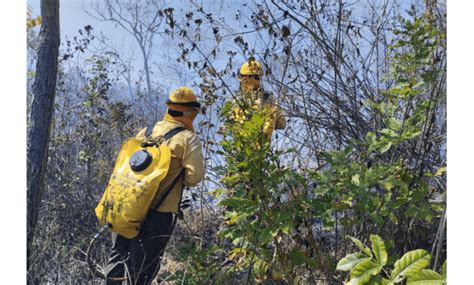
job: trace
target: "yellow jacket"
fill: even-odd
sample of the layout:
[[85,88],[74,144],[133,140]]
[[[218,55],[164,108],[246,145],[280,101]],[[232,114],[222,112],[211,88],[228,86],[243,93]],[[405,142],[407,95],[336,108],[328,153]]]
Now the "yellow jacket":
[[[243,94],[242,98],[247,101],[251,107],[255,109],[262,108],[266,108],[268,111],[269,117],[265,123],[262,130],[269,140],[271,140],[272,134],[275,129],[285,129],[286,125],[286,117],[284,112],[277,104],[273,96],[271,95],[265,97],[261,91],[259,94]],[[240,123],[244,123],[244,113],[238,105],[233,111],[234,120]]]
[[[180,132],[164,143],[171,149],[171,158],[170,167],[166,177],[161,182],[157,193],[155,199],[152,204],[153,208],[159,197],[163,194],[165,190],[169,188],[174,180],[179,174],[183,168],[185,169],[184,182],[184,186],[195,186],[204,178],[204,161],[202,153],[202,147],[198,136],[193,132],[189,130],[185,130]],[[179,204],[182,193],[183,185],[183,179],[179,179],[167,197],[156,211],[163,212],[167,212],[178,213]],[[153,130],[152,137],[163,135],[169,131],[178,127],[184,127],[184,124],[177,122],[171,122],[163,120],[156,123]],[[139,139],[143,139],[146,128],[140,131],[135,138]]]

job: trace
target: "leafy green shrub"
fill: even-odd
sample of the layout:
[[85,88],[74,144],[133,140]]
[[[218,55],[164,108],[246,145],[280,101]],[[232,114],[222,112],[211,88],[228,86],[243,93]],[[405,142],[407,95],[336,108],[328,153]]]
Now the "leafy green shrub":
[[[364,107],[367,115],[378,122],[362,136],[352,137],[351,144],[340,149],[317,153],[318,167],[301,169],[291,167],[288,160],[302,156],[293,149],[274,150],[262,131],[269,116],[265,108],[256,108],[236,95],[235,100],[226,102],[220,110],[220,117],[223,122],[219,153],[226,162],[212,169],[221,177],[222,187],[211,192],[224,210],[223,217],[225,224],[218,233],[219,241],[215,247],[193,247],[187,256],[190,265],[186,270],[190,277],[187,281],[193,284],[211,283],[220,280],[232,280],[239,283],[277,281],[314,284],[317,277],[323,276],[332,284],[340,281],[334,272],[343,247],[337,237],[349,234],[360,238],[368,232],[384,236],[393,249],[389,258],[381,240],[374,239],[378,246],[376,253],[365,247],[363,253],[353,254],[342,268],[353,272],[355,282],[371,282],[388,284],[383,278],[390,276],[383,271],[383,266],[390,265],[409,248],[423,248],[433,243],[432,233],[445,208],[444,201],[433,203],[430,199],[434,184],[447,169],[442,161],[430,164],[417,151],[429,153],[427,139],[433,114],[444,97],[431,91],[442,71],[433,67],[441,35],[431,23],[429,15],[403,22],[391,54],[392,58],[391,73],[387,75],[388,87],[379,98],[367,101]],[[411,274],[394,274],[393,283],[409,277],[410,283],[435,274],[420,270]],[[401,258],[403,262],[420,254],[427,260],[426,253],[418,251]],[[235,110],[241,108],[240,117],[235,117]],[[201,271],[204,267],[209,271],[205,274]]]

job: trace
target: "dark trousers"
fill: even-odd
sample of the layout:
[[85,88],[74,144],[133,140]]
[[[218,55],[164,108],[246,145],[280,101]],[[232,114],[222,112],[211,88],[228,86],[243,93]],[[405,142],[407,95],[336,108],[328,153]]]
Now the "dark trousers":
[[[129,284],[150,284],[156,274],[159,270],[161,258],[164,252],[167,243],[172,232],[173,217],[173,213],[162,213],[151,210],[144,222],[138,236],[133,239],[129,239],[112,232],[112,247],[106,271],[108,278],[121,278],[125,276],[131,277],[131,283],[129,279]],[[105,284],[122,284],[123,281],[107,280]]]

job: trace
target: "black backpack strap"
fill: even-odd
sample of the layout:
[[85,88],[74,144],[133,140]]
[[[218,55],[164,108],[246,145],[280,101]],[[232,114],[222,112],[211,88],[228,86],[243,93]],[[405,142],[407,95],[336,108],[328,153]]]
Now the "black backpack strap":
[[186,128],[184,127],[178,127],[174,129],[173,129],[168,132],[163,136],[165,140],[169,140],[171,138],[175,135],[182,131],[186,130]]
[[185,171],[186,170],[182,169],[178,176],[175,178],[170,186],[161,196],[155,205],[152,209],[156,211],[166,198],[174,187],[180,178],[182,178],[182,176],[184,176]]
[[151,136],[155,125],[149,125],[146,130],[145,133],[145,138],[141,145],[143,147],[151,146],[155,146],[159,145],[164,141],[168,140],[178,133],[187,129],[184,127],[178,127],[169,131],[165,135],[157,137],[153,139]]

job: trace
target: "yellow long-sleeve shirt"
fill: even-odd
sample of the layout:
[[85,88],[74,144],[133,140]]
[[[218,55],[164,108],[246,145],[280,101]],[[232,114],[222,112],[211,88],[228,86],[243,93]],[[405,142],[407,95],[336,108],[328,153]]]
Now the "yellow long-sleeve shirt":
[[[242,98],[248,101],[248,103],[251,107],[256,109],[261,108],[265,108],[268,112],[268,119],[266,120],[262,131],[267,137],[270,140],[275,129],[285,129],[286,125],[286,119],[285,112],[277,105],[273,96],[263,96],[263,94],[256,94],[243,94]],[[244,123],[245,119],[244,113],[239,105],[233,111],[233,117],[237,122]]]

